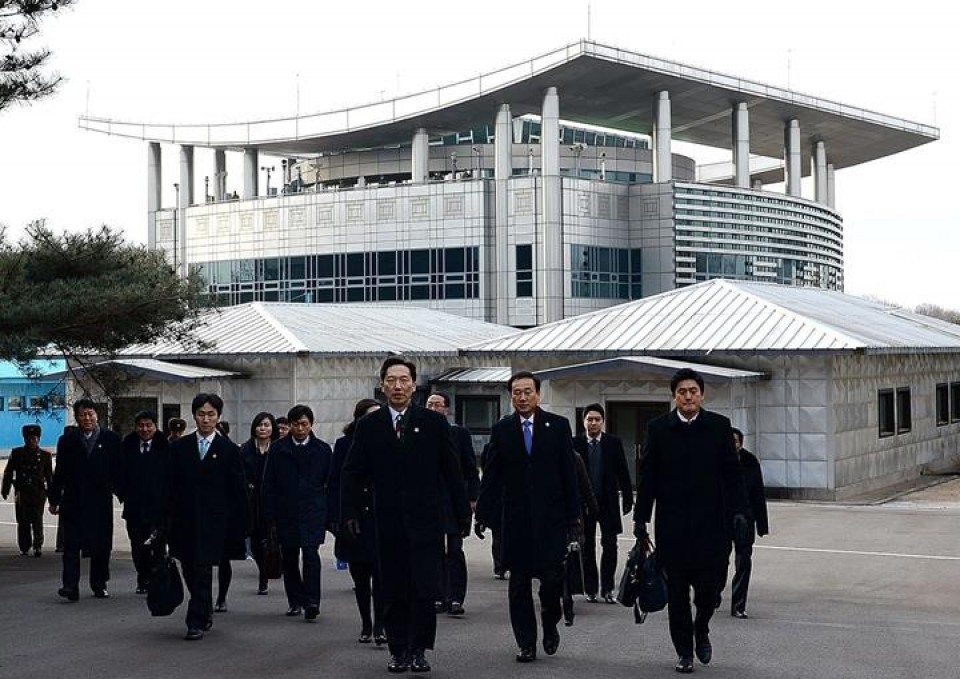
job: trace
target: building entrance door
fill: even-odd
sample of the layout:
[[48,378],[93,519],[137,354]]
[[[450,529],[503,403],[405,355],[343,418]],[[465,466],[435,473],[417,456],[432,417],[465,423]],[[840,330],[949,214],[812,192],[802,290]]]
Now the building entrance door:
[[607,415],[607,429],[622,440],[624,449],[628,456],[633,455],[633,464],[628,458],[628,465],[633,485],[636,488],[638,460],[644,446],[647,427],[649,421],[670,411],[671,406],[670,402],[646,401],[634,401],[612,402],[608,401],[606,405]]
[[146,410],[156,413],[157,407],[157,399],[153,398],[127,397],[119,397],[112,400],[112,416],[110,420],[110,428],[122,438],[134,430],[134,418],[137,413]]

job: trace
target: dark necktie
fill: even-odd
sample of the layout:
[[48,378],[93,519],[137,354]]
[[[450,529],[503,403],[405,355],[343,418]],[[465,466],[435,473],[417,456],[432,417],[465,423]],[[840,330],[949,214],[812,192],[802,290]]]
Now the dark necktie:
[[149,443],[147,442],[142,442],[141,446],[141,450],[142,454],[147,454],[149,451]]
[[402,419],[402,414],[397,413],[395,420],[395,431],[398,438],[401,436],[402,427],[401,423]]

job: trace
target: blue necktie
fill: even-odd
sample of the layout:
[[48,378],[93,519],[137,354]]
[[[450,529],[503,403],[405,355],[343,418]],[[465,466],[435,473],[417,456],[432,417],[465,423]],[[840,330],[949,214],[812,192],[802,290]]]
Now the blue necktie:
[[532,454],[532,423],[530,420],[526,420],[522,423],[523,425],[523,435],[525,448],[528,455]]
[[203,460],[208,450],[209,445],[209,441],[201,438],[198,442],[199,451],[200,459]]

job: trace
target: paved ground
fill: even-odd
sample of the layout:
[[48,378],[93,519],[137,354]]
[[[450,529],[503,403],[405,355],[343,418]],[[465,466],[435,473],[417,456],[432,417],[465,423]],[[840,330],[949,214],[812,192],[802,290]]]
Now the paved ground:
[[[960,479],[876,506],[771,503],[772,534],[758,543],[748,621],[731,619],[723,606],[714,623],[715,661],[708,667],[697,666],[698,676],[722,678],[897,678],[960,677],[960,538]],[[0,502],[0,677],[142,678],[197,677],[261,678],[282,672],[286,677],[385,677],[386,650],[356,644],[359,628],[347,573],[333,570],[328,546],[324,548],[324,605],[317,624],[285,619],[281,584],[274,582],[269,597],[255,596],[255,567],[251,562],[237,564],[228,613],[217,615],[215,627],[201,643],[183,642],[182,610],[170,618],[150,618],[142,598],[133,594],[134,579],[119,520],[110,601],[93,600],[86,591],[77,605],[58,600],[59,560],[50,550],[41,560],[16,556],[12,504]],[[505,608],[506,583],[492,578],[487,544],[472,538],[465,543],[472,572],[465,619],[440,619],[437,651],[430,655],[436,677],[497,678],[671,677],[673,660],[664,613],[653,615],[642,627],[633,624],[630,610],[578,600],[576,626],[563,629],[560,654],[518,667]],[[621,540],[621,550],[626,553],[631,541]],[[46,532],[52,549],[53,525]]]

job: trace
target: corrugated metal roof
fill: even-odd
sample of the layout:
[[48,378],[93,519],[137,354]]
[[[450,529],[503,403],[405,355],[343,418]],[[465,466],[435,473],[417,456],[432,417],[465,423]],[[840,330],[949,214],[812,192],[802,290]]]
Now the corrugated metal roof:
[[455,368],[447,371],[432,380],[432,384],[506,384],[512,373],[511,367],[485,367],[481,368]]
[[224,354],[279,354],[302,353],[318,354],[455,353],[461,347],[519,332],[514,328],[484,322],[426,308],[375,304],[328,304],[250,303],[211,311],[204,318],[205,324],[196,331],[194,338],[211,346],[199,348],[168,342],[133,345],[118,353],[125,356],[178,356]]
[[916,350],[960,351],[960,326],[838,292],[760,283],[723,280],[713,280],[535,328],[510,336],[469,346],[464,352],[622,352],[652,354],[701,354],[713,352],[846,351],[859,350],[881,352]]
[[683,368],[695,369],[707,382],[724,382],[728,381],[749,382],[762,380],[768,376],[764,373],[709,365],[701,363],[646,356],[626,356],[588,362],[536,371],[537,376],[544,380],[569,378],[611,371],[627,372],[635,370],[655,374],[670,375]]
[[[153,359],[129,359],[113,359],[96,363],[89,367],[114,366],[133,374],[156,376],[169,381],[191,381],[209,379],[240,377],[242,373],[235,372],[181,363],[176,363]],[[55,376],[62,377],[71,374],[71,372],[65,370]],[[73,368],[73,372],[84,372],[84,367]]]

